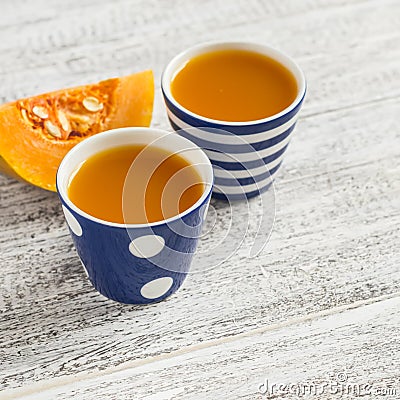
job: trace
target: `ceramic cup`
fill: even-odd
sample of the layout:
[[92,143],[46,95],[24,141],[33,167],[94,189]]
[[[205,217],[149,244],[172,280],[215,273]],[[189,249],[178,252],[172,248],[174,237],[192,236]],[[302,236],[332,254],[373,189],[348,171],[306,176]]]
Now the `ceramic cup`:
[[[68,226],[76,249],[91,283],[104,296],[122,303],[137,304],[157,302],[169,296],[179,288],[187,275],[207,211],[212,189],[213,177],[212,167],[208,158],[200,148],[190,141],[178,135],[160,130],[147,128],[122,128],[105,132],[91,137],[79,143],[67,154],[61,163],[57,173],[57,189]],[[201,197],[193,206],[176,216],[162,221],[145,224],[124,224],[108,222],[94,217],[83,211],[71,202],[68,196],[68,183],[80,164],[96,153],[114,147],[128,145],[144,145],[156,146],[172,154],[178,152],[195,167],[201,178],[205,188]]]
[[[262,44],[235,42],[221,42],[198,45],[179,54],[169,62],[162,75],[161,85],[169,119],[172,127],[181,135],[191,140],[204,150],[213,164],[215,178],[213,191],[215,197],[224,199],[235,200],[254,197],[267,189],[271,184],[275,175],[281,164],[293,132],[306,90],[306,83],[304,75],[298,65],[290,58],[281,52]],[[240,122],[231,122],[207,118],[191,112],[176,101],[171,92],[171,81],[177,72],[192,58],[205,53],[228,49],[234,49],[254,51],[275,59],[291,71],[296,80],[298,89],[297,96],[290,106],[278,113],[267,118],[252,121]]]

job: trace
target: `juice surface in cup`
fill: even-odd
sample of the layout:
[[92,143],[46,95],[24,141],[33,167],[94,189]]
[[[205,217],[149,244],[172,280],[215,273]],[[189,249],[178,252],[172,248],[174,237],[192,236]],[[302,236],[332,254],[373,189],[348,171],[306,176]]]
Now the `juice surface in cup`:
[[68,196],[75,205],[87,213],[102,220],[119,223],[138,224],[160,221],[177,215],[192,206],[201,196],[204,190],[204,186],[200,177],[194,166],[189,163],[184,157],[178,154],[171,154],[164,150],[154,146],[138,145],[126,145],[111,148],[100,152],[90,157],[82,163],[73,175],[68,186]]
[[292,73],[280,62],[268,56],[252,51],[237,49],[213,51],[198,55],[187,61],[174,76],[171,82],[171,92],[174,97],[182,106],[199,115],[217,120],[230,121],[248,121],[261,119],[277,114],[289,106],[296,98],[298,91],[296,80]]

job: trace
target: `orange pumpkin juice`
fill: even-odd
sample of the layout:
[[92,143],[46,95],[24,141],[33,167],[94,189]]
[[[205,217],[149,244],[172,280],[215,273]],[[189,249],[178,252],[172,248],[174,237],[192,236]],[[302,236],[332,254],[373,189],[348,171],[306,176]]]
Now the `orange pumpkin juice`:
[[174,98],[185,108],[201,116],[213,119],[232,122],[249,121],[266,118],[282,111],[290,105],[296,98],[298,89],[295,77],[286,67],[279,62],[265,55],[251,51],[234,49],[217,51],[202,54],[191,59],[176,73],[171,82],[171,92]]
[[189,208],[200,198],[205,189],[200,176],[194,167],[183,157],[178,154],[172,154],[156,147],[140,145],[129,145],[112,148],[98,153],[86,160],[78,169],[69,182],[68,195],[71,201],[82,210],[95,217],[109,222],[136,224],[154,222],[175,216]]

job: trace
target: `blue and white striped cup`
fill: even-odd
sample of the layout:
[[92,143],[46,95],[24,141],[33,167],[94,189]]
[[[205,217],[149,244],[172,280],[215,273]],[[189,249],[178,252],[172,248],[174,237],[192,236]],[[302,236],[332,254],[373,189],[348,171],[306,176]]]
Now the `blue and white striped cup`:
[[[163,73],[161,83],[162,90],[167,109],[168,117],[173,129],[202,148],[210,159],[214,170],[214,184],[213,193],[214,197],[232,200],[237,200],[254,197],[267,190],[281,164],[293,132],[306,91],[306,81],[303,73],[297,64],[290,58],[279,51],[261,44],[238,42],[220,42],[199,45],[182,52],[170,61]],[[277,114],[263,119],[240,122],[233,122],[211,119],[189,111],[175,100],[171,92],[171,82],[176,73],[192,58],[205,53],[227,49],[250,50],[270,57],[281,63],[292,73],[296,80],[298,90],[296,98],[288,107]]]

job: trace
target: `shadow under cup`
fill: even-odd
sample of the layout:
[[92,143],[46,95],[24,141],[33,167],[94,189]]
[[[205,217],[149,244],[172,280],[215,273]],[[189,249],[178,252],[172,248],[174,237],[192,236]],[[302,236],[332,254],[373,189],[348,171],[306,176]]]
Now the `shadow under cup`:
[[[191,48],[177,55],[166,67],[162,75],[161,85],[170,124],[180,135],[192,141],[202,148],[210,159],[214,169],[214,179],[213,196],[222,199],[232,201],[255,197],[268,189],[272,183],[275,175],[282,163],[284,155],[290,141],[306,91],[306,83],[304,75],[299,67],[293,60],[283,53],[270,47],[261,44],[241,42],[219,42],[202,44]],[[190,60],[199,55],[221,50],[247,50],[267,56],[277,61],[284,66],[291,72],[297,83],[297,95],[293,102],[285,109],[270,117],[253,121],[233,122],[218,120],[204,117],[188,110],[175,100],[171,92],[171,82],[178,71]]]
[[[173,133],[149,128],[122,128],[105,132],[87,139],[76,146],[64,158],[57,173],[57,189],[68,226],[77,251],[89,279],[94,287],[107,298],[123,303],[132,304],[143,304],[161,301],[172,294],[180,287],[188,273],[206,215],[211,194],[213,181],[213,171],[209,160],[202,150],[190,141]],[[104,150],[124,145],[151,145],[164,150],[171,154],[179,153],[196,169],[204,185],[204,192],[195,204],[180,214],[162,221],[145,224],[122,224],[104,221],[94,217],[79,209],[68,197],[68,183],[80,164],[90,157]]]

